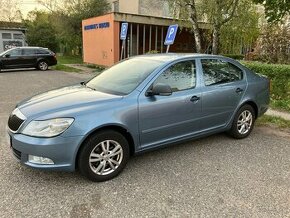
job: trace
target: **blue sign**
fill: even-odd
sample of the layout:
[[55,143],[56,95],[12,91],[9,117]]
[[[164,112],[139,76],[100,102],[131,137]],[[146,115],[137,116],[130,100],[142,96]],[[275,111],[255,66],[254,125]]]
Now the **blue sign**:
[[126,40],[128,28],[128,23],[122,23],[121,27],[120,36],[121,41],[122,40]]
[[178,29],[178,24],[173,25],[169,26],[165,40],[164,45],[172,45],[174,42]]
[[88,30],[99,29],[108,28],[110,27],[110,23],[108,22],[103,22],[105,23],[93,24],[84,26],[84,30]]

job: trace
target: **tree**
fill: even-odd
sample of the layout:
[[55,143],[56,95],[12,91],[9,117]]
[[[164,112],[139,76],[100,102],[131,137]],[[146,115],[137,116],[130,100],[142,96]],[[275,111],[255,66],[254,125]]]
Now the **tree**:
[[173,11],[174,17],[184,21],[182,25],[188,27],[188,21],[191,25],[190,26],[194,34],[197,52],[201,52],[202,45],[201,44],[201,38],[200,27],[199,22],[206,22],[211,24],[212,36],[212,53],[215,54],[219,53],[220,43],[220,39],[221,31],[222,27],[234,18],[238,14],[237,11],[244,9],[243,4],[249,4],[250,0],[209,0],[205,1],[187,0],[168,0]]
[[237,9],[236,16],[232,20],[227,23],[221,28],[220,41],[220,53],[225,54],[238,54],[242,53],[245,54],[251,51],[257,38],[259,37],[260,31],[259,21],[262,15],[256,10],[256,6],[250,1],[243,1]]
[[213,40],[212,47],[212,53],[215,54],[219,54],[221,28],[232,19],[236,14],[237,9],[239,5],[239,0],[210,0],[202,3],[206,13],[209,20],[213,25],[213,29],[212,36]]
[[268,21],[269,22],[274,22],[279,21],[285,17],[285,15],[289,14],[290,10],[290,1],[288,0],[253,0],[254,3],[263,5],[265,9],[265,14]]
[[4,0],[0,0],[0,8],[1,12],[0,16],[0,20],[5,21],[14,22],[21,21],[22,17],[21,10],[20,12],[19,5],[19,1],[15,0],[8,0],[10,1]]
[[290,34],[290,26],[286,25],[281,25],[276,23],[274,24],[269,24],[264,26],[262,30],[262,32],[257,41],[256,45],[255,50],[248,59],[256,60],[273,63],[289,64],[290,62],[289,44]]
[[198,7],[195,0],[168,0],[169,2],[170,7],[172,8],[173,16],[181,20],[186,20],[180,24],[185,27],[189,27],[192,29],[194,36],[195,46],[196,52],[200,53],[202,52],[201,37],[200,29],[198,20],[200,16],[199,16],[197,7]]
[[55,28],[51,25],[51,19],[52,21],[51,15],[45,12],[34,11],[29,13],[28,18],[28,19],[23,21],[27,29],[26,37],[27,41],[30,46],[37,46],[46,47],[52,50],[53,51],[57,51],[58,46],[58,42],[56,36],[56,32]]
[[109,5],[106,0],[66,0],[62,1],[52,0],[39,0],[38,2],[45,6],[50,12],[52,19],[51,25],[55,28],[57,37],[59,40],[60,47],[64,53],[80,54],[82,46],[82,20],[92,17],[101,15],[108,11]]

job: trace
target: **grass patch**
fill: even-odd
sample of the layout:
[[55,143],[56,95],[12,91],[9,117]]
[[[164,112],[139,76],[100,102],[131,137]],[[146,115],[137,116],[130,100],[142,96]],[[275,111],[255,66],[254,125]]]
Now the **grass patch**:
[[271,108],[281,110],[286,112],[290,112],[290,99],[286,98],[288,99],[276,100],[271,100],[271,104],[270,102]]
[[263,115],[263,116],[257,119],[256,123],[261,126],[263,125],[270,126],[274,126],[280,128],[286,129],[290,129],[290,121],[288,120],[286,120],[280,117],[273,116],[267,115]]
[[55,70],[69,72],[77,72],[75,73],[82,72],[80,71],[82,70],[78,69],[68,66],[62,64],[58,64],[58,65],[52,67],[53,70]]
[[57,56],[58,63],[61,64],[83,64],[83,61],[81,56]]

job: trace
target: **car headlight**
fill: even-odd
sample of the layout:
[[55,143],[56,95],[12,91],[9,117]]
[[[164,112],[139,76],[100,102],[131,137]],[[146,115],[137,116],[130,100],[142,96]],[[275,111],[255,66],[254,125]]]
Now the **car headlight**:
[[40,137],[53,137],[61,134],[62,133],[73,123],[74,119],[72,118],[57,118],[53,119],[40,121],[32,121],[23,129],[22,134],[31,136]]

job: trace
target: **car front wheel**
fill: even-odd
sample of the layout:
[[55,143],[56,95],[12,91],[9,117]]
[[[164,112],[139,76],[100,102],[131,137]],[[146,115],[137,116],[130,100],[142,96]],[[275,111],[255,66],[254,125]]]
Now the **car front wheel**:
[[46,71],[48,69],[48,65],[46,61],[39,61],[37,67],[39,70]]
[[81,173],[86,177],[92,181],[96,182],[100,182],[112,179],[120,173],[124,168],[129,158],[129,146],[128,142],[124,136],[118,132],[110,130],[100,132],[90,137],[81,148],[78,158],[78,166]]
[[248,105],[243,105],[238,111],[234,118],[230,132],[229,132],[232,137],[239,139],[245,138],[250,135],[250,134],[253,129],[255,121],[255,112],[252,106]]

